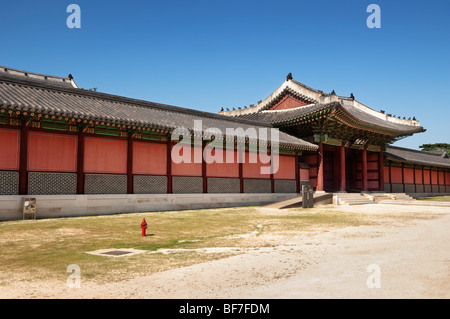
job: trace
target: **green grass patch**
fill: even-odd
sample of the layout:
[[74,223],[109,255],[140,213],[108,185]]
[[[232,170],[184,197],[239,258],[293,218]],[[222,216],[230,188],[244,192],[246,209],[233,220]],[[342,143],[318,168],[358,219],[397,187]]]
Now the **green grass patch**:
[[416,198],[417,200],[430,201],[437,201],[446,202],[450,202],[450,196],[434,196],[432,197],[422,197]]

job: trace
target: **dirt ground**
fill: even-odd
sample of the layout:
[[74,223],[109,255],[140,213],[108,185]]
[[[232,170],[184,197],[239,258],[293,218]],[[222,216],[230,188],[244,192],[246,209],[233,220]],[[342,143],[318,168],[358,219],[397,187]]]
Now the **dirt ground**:
[[[339,207],[340,210],[377,217],[385,215],[390,217],[383,224],[346,227],[327,231],[274,233],[246,234],[250,241],[264,241],[271,244],[258,248],[246,247],[233,256],[209,262],[201,263],[120,282],[100,284],[82,280],[80,288],[69,288],[65,282],[33,282],[26,286],[0,287],[0,298],[136,298],[163,299],[206,298],[265,298],[269,299],[316,298],[450,298],[450,208],[391,205],[364,205],[360,206]],[[218,249],[203,249],[201,253],[215,253]],[[276,210],[266,209],[268,214],[277,214]],[[224,251],[227,247],[220,247],[219,251]],[[167,250],[168,254],[178,252]]]

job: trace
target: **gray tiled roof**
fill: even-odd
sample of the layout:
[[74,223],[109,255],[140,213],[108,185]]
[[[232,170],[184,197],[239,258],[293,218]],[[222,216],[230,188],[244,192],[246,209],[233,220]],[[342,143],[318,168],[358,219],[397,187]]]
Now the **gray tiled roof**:
[[421,151],[398,147],[392,146],[387,146],[386,149],[385,154],[387,158],[395,161],[406,162],[413,164],[426,165],[438,166],[445,167],[450,167],[450,158],[445,158],[440,155]]
[[[79,89],[39,78],[12,75],[4,72],[0,72],[0,106],[11,109],[52,115],[69,117],[120,124],[133,125],[141,127],[149,127],[171,131],[181,127],[193,130],[195,120],[202,120],[203,128],[218,128],[225,134],[226,128],[241,128],[245,130],[249,128],[272,128],[272,124],[233,118],[227,116],[157,103],[128,98],[119,96]],[[279,131],[280,146],[303,150],[316,150],[317,146],[313,144]]]
[[24,80],[28,79],[36,82],[44,84],[46,83],[50,84],[54,86],[70,88],[78,88],[72,78],[68,77],[62,77],[46,75],[35,73],[25,71],[11,68],[2,66],[0,66],[0,75],[6,77],[13,79],[20,80]]
[[313,104],[306,106],[280,111],[263,111],[234,116],[234,118],[241,118],[275,125],[276,126],[282,126],[283,123],[299,119],[313,113],[334,107],[339,108],[358,121],[370,126],[395,132],[400,135],[405,134],[410,134],[424,131],[423,127],[419,126],[403,125],[404,124],[394,123],[384,120],[351,106],[338,102],[329,102],[331,103],[317,104]]

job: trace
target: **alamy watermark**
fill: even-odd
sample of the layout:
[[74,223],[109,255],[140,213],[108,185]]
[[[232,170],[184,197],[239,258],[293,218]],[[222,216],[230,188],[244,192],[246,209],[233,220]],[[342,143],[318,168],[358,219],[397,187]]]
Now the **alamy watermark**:
[[375,4],[371,4],[367,7],[366,11],[367,13],[371,13],[367,18],[366,23],[367,27],[371,29],[376,28],[381,28],[381,9],[379,5]]
[[377,288],[381,288],[381,269],[379,265],[375,264],[370,264],[369,266],[368,264],[366,271],[369,273],[371,273],[368,277],[366,281],[367,287],[370,289]]
[[[224,133],[218,128],[207,128],[203,131],[203,124],[202,120],[194,120],[194,127],[193,132],[186,128],[181,127],[174,130],[171,135],[171,141],[178,141],[173,147],[171,152],[172,160],[175,164],[186,163],[201,163],[204,161],[209,164],[212,163],[246,163],[246,145],[255,145],[253,150],[249,146],[248,155],[248,163],[258,163],[263,164],[260,168],[260,174],[275,174],[279,168],[279,130],[276,128],[258,128],[250,127],[244,130],[243,128],[226,128]],[[237,156],[232,152],[227,152],[227,150],[236,150]],[[208,142],[204,148],[203,145],[205,141]],[[192,134],[194,137],[192,142]]]
[[70,274],[67,279],[66,283],[68,288],[80,288],[81,286],[81,270],[78,264],[70,264],[67,268],[67,272],[70,273]]
[[66,23],[67,27],[71,29],[76,28],[78,29],[81,28],[81,9],[79,5],[75,4],[71,4],[67,7],[66,11],[67,13],[71,13],[67,18]]

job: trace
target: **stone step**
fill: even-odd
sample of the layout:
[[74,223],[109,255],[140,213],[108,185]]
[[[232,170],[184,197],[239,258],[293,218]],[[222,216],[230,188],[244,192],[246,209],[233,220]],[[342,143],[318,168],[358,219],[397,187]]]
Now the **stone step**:
[[364,201],[339,201],[339,205],[345,206],[362,205],[373,204],[376,202]]

